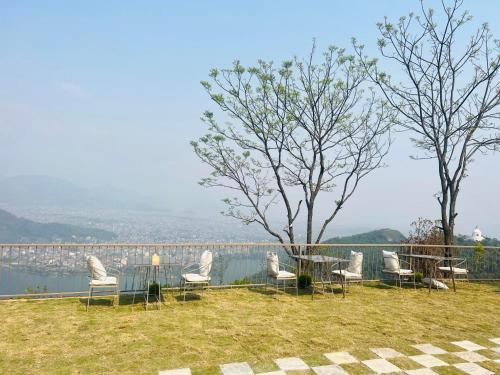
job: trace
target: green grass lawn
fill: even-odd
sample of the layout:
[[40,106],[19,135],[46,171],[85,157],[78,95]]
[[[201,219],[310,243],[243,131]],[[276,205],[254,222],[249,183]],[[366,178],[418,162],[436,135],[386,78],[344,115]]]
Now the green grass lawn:
[[[158,370],[190,366],[195,374],[218,374],[218,364],[247,360],[256,370],[263,371],[276,369],[273,359],[288,356],[299,356],[311,365],[328,364],[322,353],[345,350],[361,359],[376,358],[368,349],[372,347],[392,347],[406,354],[419,354],[410,344],[429,342],[454,351],[460,350],[448,342],[468,339],[480,344],[492,346],[486,338],[500,337],[500,293],[498,284],[459,283],[457,293],[434,291],[429,295],[426,289],[399,289],[376,283],[363,286],[351,286],[346,299],[342,299],[341,294],[315,297],[312,301],[310,295],[267,294],[261,289],[223,289],[206,291],[202,299],[192,299],[183,303],[169,293],[161,311],[156,310],[144,311],[141,304],[130,305],[126,296],[119,307],[113,309],[106,301],[93,305],[89,313],[85,312],[85,299],[13,300],[0,302],[0,374],[47,373],[85,373],[156,374]],[[345,367],[355,374],[364,372],[362,365],[355,364]],[[489,356],[495,358],[496,353],[490,351]]]

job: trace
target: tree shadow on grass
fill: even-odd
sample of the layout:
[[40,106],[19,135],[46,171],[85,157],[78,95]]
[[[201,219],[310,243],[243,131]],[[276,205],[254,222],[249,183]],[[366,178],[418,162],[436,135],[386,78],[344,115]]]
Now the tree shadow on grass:
[[[185,300],[186,302],[191,301],[198,301],[203,299],[201,292],[200,293],[190,292],[186,292]],[[182,293],[180,295],[176,295],[175,294],[174,299],[179,302],[184,302],[184,294]],[[205,291],[203,294],[204,294],[207,292]]]
[[[145,295],[142,293],[137,293],[134,301],[134,294],[120,294],[118,302],[115,306],[126,306],[145,305]],[[109,295],[104,295],[102,296],[94,296],[90,299],[89,308],[93,306],[106,306],[113,307],[116,297]],[[86,307],[88,302],[88,297],[83,297],[78,300],[82,304]],[[148,303],[156,303],[157,299],[151,295]],[[164,303],[166,298],[162,292],[161,298],[161,302]]]
[[[377,289],[382,289],[386,290],[391,289],[400,289],[399,285],[394,281],[392,280],[382,280],[378,282],[366,283],[365,282],[364,287],[365,287]],[[403,282],[402,287],[402,289],[415,289],[413,282]],[[422,285],[417,282],[416,285],[416,289],[419,289],[426,288],[428,287]]]

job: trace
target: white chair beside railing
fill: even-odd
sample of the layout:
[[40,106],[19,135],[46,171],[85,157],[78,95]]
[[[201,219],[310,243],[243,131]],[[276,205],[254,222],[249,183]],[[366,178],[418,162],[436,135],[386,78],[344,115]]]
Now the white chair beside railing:
[[[400,259],[399,258],[397,253],[383,250],[384,268],[382,271],[384,273],[390,274],[396,277],[396,282],[400,281],[399,282],[399,287],[402,288],[402,283],[404,279],[412,277],[413,279],[414,288],[416,289],[416,285],[415,274],[411,267],[410,263]],[[404,264],[408,266],[408,268],[401,268],[401,264]]]
[[212,266],[213,256],[212,251],[206,250],[202,253],[199,264],[193,264],[186,266],[182,269],[181,280],[181,285],[180,287],[183,292],[183,300],[186,301],[186,291],[189,286],[193,289],[198,286],[201,287],[202,293],[205,286],[209,286],[211,279],[210,274]]
[[351,251],[350,256],[348,267],[344,270],[333,270],[332,272],[334,276],[340,279],[347,285],[352,282],[360,282],[363,286],[362,268],[363,260],[363,253],[359,252]]
[[119,279],[120,271],[109,267],[106,269],[98,258],[92,255],[87,257],[87,266],[89,273],[89,291],[86,309],[88,312],[89,305],[95,288],[96,289],[106,289],[114,291],[113,300],[113,307],[116,300],[119,305],[119,296],[120,292],[119,283]]
[[463,260],[454,265],[453,264],[452,271],[451,271],[449,266],[441,266],[437,268],[445,275],[445,277],[451,278],[451,272],[453,272],[455,279],[462,279],[468,281],[469,281],[468,273],[469,274],[467,263],[467,259],[463,259]]
[[282,281],[283,283],[283,291],[286,292],[286,281],[294,281],[295,283],[296,295],[298,295],[298,283],[297,276],[295,268],[289,265],[280,262],[277,253],[273,252],[268,252],[266,258],[266,287],[268,284],[269,278],[270,278],[276,281],[276,289],[279,290],[279,282]]

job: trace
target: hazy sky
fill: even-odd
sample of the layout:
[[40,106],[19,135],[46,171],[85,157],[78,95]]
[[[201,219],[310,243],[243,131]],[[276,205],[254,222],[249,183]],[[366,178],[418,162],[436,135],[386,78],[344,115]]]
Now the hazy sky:
[[[103,1],[58,2],[2,1],[0,7],[0,175],[43,174],[63,178],[84,186],[108,184],[160,197],[177,209],[198,209],[203,216],[218,215],[222,192],[204,190],[196,184],[207,170],[193,155],[188,142],[204,133],[204,126],[199,119],[203,111],[213,107],[199,83],[212,67],[228,67],[236,57],[249,66],[261,58],[277,61],[308,53],[314,37],[320,50],[331,44],[349,47],[351,35],[366,44],[368,52],[373,53],[377,37],[375,23],[386,15],[393,19],[419,8],[419,1],[255,1],[251,2],[219,1],[167,1],[147,2]],[[330,233],[342,232],[346,228],[366,228],[393,227],[406,231],[410,222],[417,217],[438,218],[438,207],[433,195],[438,189],[435,163],[411,161],[408,156],[414,152],[407,140],[408,134],[399,134],[387,160],[388,168],[378,171],[366,180],[333,225]],[[486,234],[500,237],[500,201],[498,197],[500,181],[500,155],[477,158],[463,187],[458,208],[457,230],[469,234],[478,223]],[[500,1],[466,1],[464,7],[470,9],[476,23],[489,22],[495,36],[500,38]],[[427,1],[430,6],[438,7],[437,1]]]

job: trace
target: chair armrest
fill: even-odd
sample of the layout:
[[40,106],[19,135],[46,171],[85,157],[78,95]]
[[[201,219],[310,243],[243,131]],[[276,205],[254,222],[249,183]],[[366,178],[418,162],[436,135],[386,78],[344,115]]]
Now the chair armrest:
[[121,271],[115,268],[109,267],[107,267],[106,270],[107,273],[112,275],[115,276],[119,276],[121,272]]
[[278,261],[280,269],[282,267],[286,270],[295,273],[297,272],[297,268],[296,267],[286,263],[283,263],[279,262]]
[[[201,266],[199,263],[191,263],[181,268],[181,272],[184,273],[187,271],[191,271],[200,270]],[[213,261],[207,263],[206,266],[211,266],[213,263]]]
[[401,267],[402,264],[406,265],[407,267],[408,265],[408,269],[412,268],[411,267],[411,263],[408,261],[404,260],[400,258],[399,257],[399,262],[400,268],[405,268],[405,267]]

